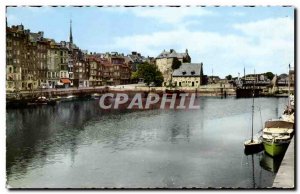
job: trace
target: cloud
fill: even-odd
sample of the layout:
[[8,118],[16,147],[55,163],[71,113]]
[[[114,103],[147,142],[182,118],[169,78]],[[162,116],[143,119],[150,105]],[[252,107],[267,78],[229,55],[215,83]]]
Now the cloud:
[[294,20],[288,17],[284,17],[286,18],[271,18],[264,20],[253,22],[237,24],[233,25],[234,28],[241,31],[246,35],[248,36],[257,37],[261,39],[278,39],[293,40],[294,24]]
[[131,9],[132,13],[139,17],[149,18],[154,19],[158,22],[162,23],[175,24],[179,25],[186,17],[190,17],[194,16],[198,17],[203,16],[210,16],[216,14],[206,9],[205,9],[201,7],[157,7],[155,8],[147,8]]
[[156,56],[164,49],[174,49],[178,52],[184,52],[187,47],[193,62],[203,62],[207,75],[214,67],[214,72],[222,76],[229,74],[237,75],[238,73],[243,71],[243,67],[246,66],[248,71],[252,72],[255,67],[257,72],[275,71],[273,73],[283,73],[286,69],[286,65],[292,61],[294,57],[293,36],[293,20],[290,18],[273,18],[254,22],[234,24],[233,28],[241,32],[238,34],[227,34],[225,35],[220,32],[192,31],[183,28],[179,28],[168,31],[162,31],[149,34],[127,36],[115,38],[110,48],[128,49],[128,51],[136,50],[145,55]]

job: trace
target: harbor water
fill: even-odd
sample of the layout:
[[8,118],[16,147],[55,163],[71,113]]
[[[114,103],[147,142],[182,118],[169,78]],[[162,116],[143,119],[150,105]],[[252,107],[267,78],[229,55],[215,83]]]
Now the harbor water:
[[[251,114],[252,98],[238,99],[234,98],[200,97],[200,109],[192,110],[118,110],[104,111],[99,108],[97,100],[87,100],[64,102],[54,106],[42,106],[33,108],[15,109],[8,109],[6,113],[7,185],[13,188],[184,188],[264,188],[271,187],[280,163],[279,159],[273,159],[262,152],[254,155],[244,155],[243,142],[251,136]],[[280,116],[287,102],[287,98],[255,98],[254,131],[257,132],[262,129],[264,121]]]

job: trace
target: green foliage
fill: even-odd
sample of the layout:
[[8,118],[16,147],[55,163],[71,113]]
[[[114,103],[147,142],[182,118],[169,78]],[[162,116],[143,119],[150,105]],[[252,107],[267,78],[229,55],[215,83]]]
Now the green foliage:
[[178,58],[174,58],[172,62],[172,70],[178,69],[181,65],[181,61],[178,60]]
[[270,80],[272,80],[274,76],[275,75],[271,72],[266,72],[264,75]]
[[136,80],[139,79],[139,75],[137,71],[136,72],[132,72],[131,77],[132,80]]
[[143,78],[145,83],[148,85],[153,82],[157,86],[161,86],[163,82],[163,76],[161,72],[155,67],[157,66],[148,63],[138,64],[138,70],[132,74],[132,77],[137,78],[135,79],[142,78]]
[[226,78],[228,80],[232,80],[232,75],[227,75]]

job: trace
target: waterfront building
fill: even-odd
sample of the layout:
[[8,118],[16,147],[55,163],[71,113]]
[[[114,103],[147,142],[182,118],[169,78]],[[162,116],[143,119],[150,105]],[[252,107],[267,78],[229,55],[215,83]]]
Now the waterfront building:
[[7,62],[7,80],[7,91],[33,90],[38,89],[42,83],[46,83],[47,77],[47,58],[48,40],[43,37],[43,32],[33,33],[29,30],[25,30],[23,24],[15,26],[9,27],[6,28],[7,48],[7,56],[6,54]]
[[[124,55],[116,52],[112,52],[110,53],[106,53],[104,56],[104,58],[106,58],[110,64],[105,66],[105,71],[106,79],[112,81],[113,81],[112,85],[117,85],[128,84],[130,83],[131,73],[131,69],[130,64],[126,63]],[[111,78],[111,73],[113,73],[112,77]],[[110,75],[109,76],[109,77],[106,76]]]
[[165,51],[165,50],[159,54],[156,58],[156,65],[161,72],[162,72],[164,79],[163,85],[165,86],[169,84],[171,82],[172,76],[172,71],[173,73],[172,66],[173,62],[175,59],[175,58],[181,62],[182,63],[189,63],[191,62],[191,58],[188,53],[188,50],[186,49],[185,53],[177,53],[174,49],[170,49],[170,51]]
[[26,58],[28,55],[26,48],[27,36],[24,31],[24,29],[23,25],[19,25],[17,26],[7,27],[6,30],[6,90],[9,91],[18,91],[23,89],[22,87],[24,83],[23,84],[22,73],[22,66],[27,66],[28,64]]
[[90,71],[89,78],[89,85],[92,86],[101,86],[102,84],[102,67],[101,58],[95,55],[90,54],[90,55],[87,56],[87,61],[89,64],[89,69],[90,67],[89,73]]
[[89,70],[89,64],[85,57],[84,53],[80,50],[79,49],[77,50],[72,50],[74,51],[73,60],[74,67],[73,71],[74,75],[73,84],[74,87],[89,87],[89,79],[90,75]]
[[103,81],[103,85],[114,85],[114,77],[113,79],[114,68],[112,64],[111,64],[107,58],[103,58],[101,61],[102,70],[103,74],[102,77]]
[[49,45],[47,57],[47,86],[50,88],[55,88],[59,83],[59,82],[63,83],[68,77],[68,49],[65,41],[61,41],[60,43],[57,43],[53,40],[49,40]]
[[174,86],[183,87],[194,87],[196,88],[200,86],[201,84],[201,75],[203,74],[202,69],[203,63],[183,63],[180,67],[180,68],[174,70],[174,71],[172,74],[172,82]]
[[43,32],[39,32],[37,33],[29,33],[29,37],[30,41],[29,40],[31,50],[35,51],[35,66],[33,70],[34,73],[34,77],[36,77],[38,82],[36,86],[41,87],[42,84],[46,84],[47,80],[47,55],[48,45],[48,40],[44,38],[43,34],[45,34]]

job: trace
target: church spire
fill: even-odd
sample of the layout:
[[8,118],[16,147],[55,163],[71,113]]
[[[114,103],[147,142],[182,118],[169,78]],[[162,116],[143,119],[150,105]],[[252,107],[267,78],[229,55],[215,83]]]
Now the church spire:
[[72,20],[70,20],[70,35],[69,39],[70,43],[73,43],[72,28]]

